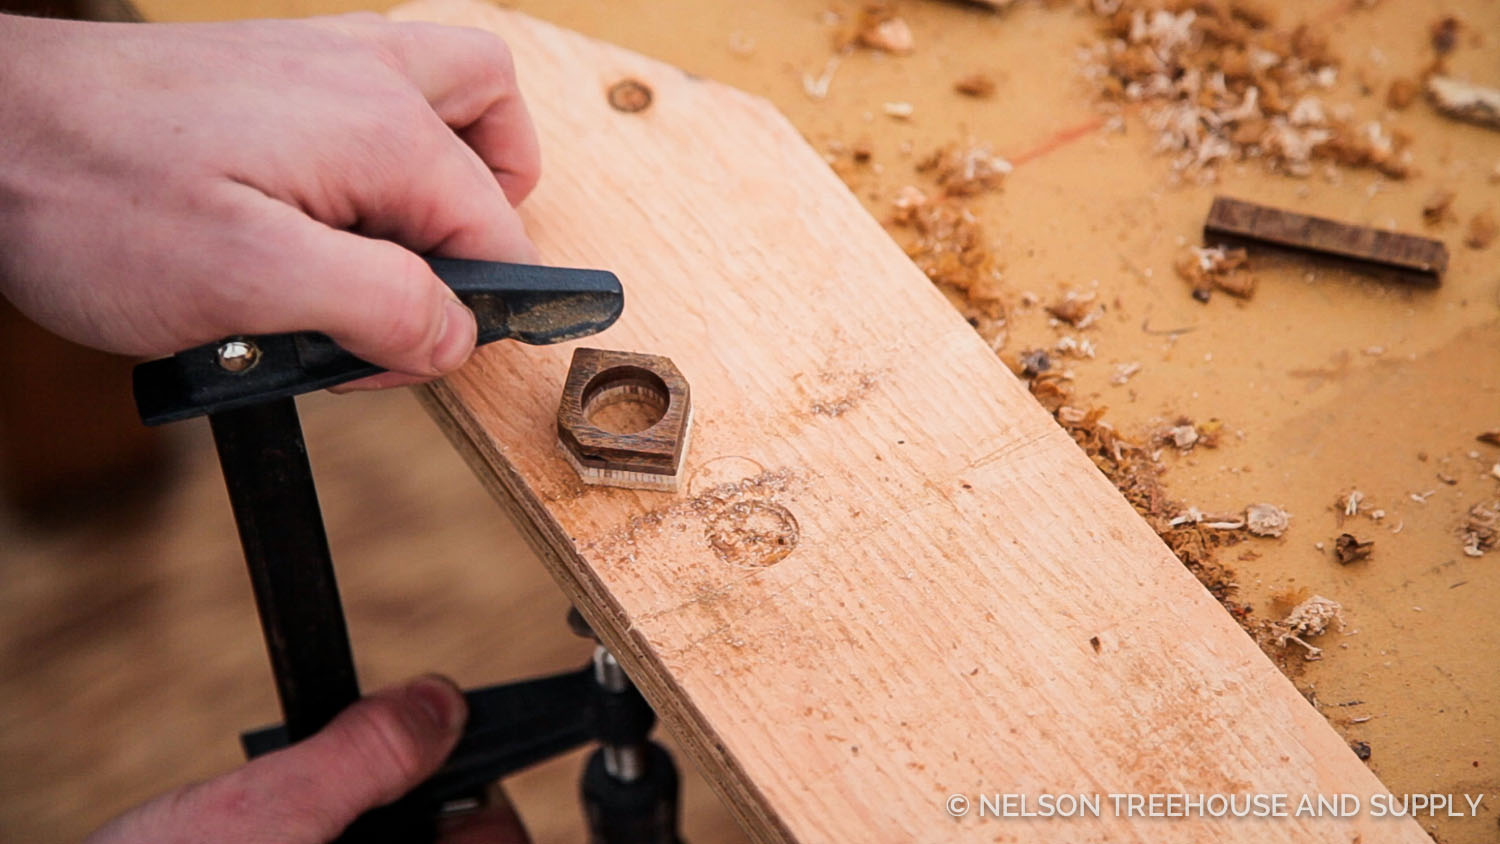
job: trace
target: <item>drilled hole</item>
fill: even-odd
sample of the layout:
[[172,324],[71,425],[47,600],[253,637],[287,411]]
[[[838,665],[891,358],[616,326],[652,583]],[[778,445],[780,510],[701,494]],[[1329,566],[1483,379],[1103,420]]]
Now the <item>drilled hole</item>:
[[670,401],[670,395],[664,382],[652,372],[638,367],[623,366],[610,369],[596,375],[585,390],[583,398],[583,413],[589,423],[602,430],[617,434],[635,434],[650,428],[664,416]]

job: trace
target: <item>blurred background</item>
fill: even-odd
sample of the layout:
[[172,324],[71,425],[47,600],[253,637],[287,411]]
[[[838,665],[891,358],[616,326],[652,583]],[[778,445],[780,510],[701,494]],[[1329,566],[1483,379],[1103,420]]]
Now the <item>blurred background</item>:
[[[76,841],[110,817],[163,791],[225,771],[241,762],[240,731],[281,720],[250,587],[211,437],[203,419],[152,430],[139,425],[129,392],[131,361],[71,345],[36,327],[0,301],[0,583],[0,842]],[[567,603],[531,550],[406,389],[346,396],[312,395],[299,402],[363,687],[373,688],[435,669],[470,687],[575,668],[586,662],[593,646],[568,632]],[[0,11],[107,20],[222,19],[304,15],[392,5],[331,0],[168,2],[0,0]],[[508,791],[537,842],[582,841],[577,780],[586,751],[580,751],[507,780]],[[684,831],[695,841],[739,841],[738,829],[683,756],[677,754],[684,776]]]

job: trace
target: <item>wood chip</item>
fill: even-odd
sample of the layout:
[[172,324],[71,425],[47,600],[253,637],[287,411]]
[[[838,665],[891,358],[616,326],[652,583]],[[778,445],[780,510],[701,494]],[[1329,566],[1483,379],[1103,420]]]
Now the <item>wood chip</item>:
[[1482,502],[1472,506],[1460,527],[1461,538],[1464,553],[1471,557],[1478,557],[1500,544],[1500,500],[1488,502]]
[[1306,649],[1305,659],[1311,661],[1321,658],[1322,650],[1307,643],[1302,637],[1310,638],[1323,634],[1335,623],[1341,629],[1344,625],[1341,606],[1337,601],[1315,594],[1294,607],[1282,621],[1272,626],[1277,633],[1276,642],[1283,647],[1295,643]]
[[1248,532],[1256,536],[1267,537],[1281,537],[1288,527],[1290,516],[1285,510],[1267,503],[1259,503],[1250,506],[1246,509],[1245,522]]
[[974,98],[983,99],[991,97],[995,91],[996,85],[992,78],[982,73],[975,73],[957,80],[954,84],[954,90],[959,93]]
[[1430,43],[1436,53],[1441,56],[1451,52],[1457,44],[1457,37],[1462,25],[1460,21],[1450,14],[1434,22],[1430,29]]
[[1129,379],[1139,372],[1142,368],[1142,364],[1138,361],[1133,361],[1127,363],[1117,364],[1113,373],[1110,379],[1110,383],[1117,386],[1121,386],[1127,383]]
[[1237,297],[1247,299],[1254,296],[1256,277],[1241,271],[1248,261],[1247,251],[1242,248],[1227,249],[1221,246],[1205,247],[1191,247],[1174,261],[1174,268],[1179,276],[1192,285],[1194,297],[1200,301],[1208,302],[1210,288],[1217,288]]
[[1465,244],[1474,249],[1484,249],[1489,247],[1500,233],[1500,227],[1491,211],[1487,209],[1474,215],[1470,220],[1465,237]]
[[1411,105],[1420,93],[1421,89],[1415,81],[1403,77],[1393,80],[1389,85],[1386,96],[1386,105],[1395,110],[1403,110]]
[[1422,205],[1422,216],[1427,224],[1435,224],[1450,216],[1451,205],[1457,194],[1452,190],[1439,188],[1429,195]]
[[1090,315],[1094,309],[1094,299],[1092,295],[1082,296],[1069,292],[1061,299],[1045,307],[1046,311],[1052,316],[1074,327],[1079,327]]
[[1429,99],[1437,110],[1451,117],[1491,128],[1500,129],[1500,90],[1480,86],[1454,77],[1435,75],[1428,78],[1426,88]]
[[1051,360],[1046,350],[1042,349],[1031,349],[1021,353],[1018,359],[1020,367],[1020,375],[1030,378],[1045,372],[1051,368]]
[[1256,277],[1250,273],[1242,272],[1232,272],[1221,276],[1216,276],[1212,280],[1216,288],[1241,299],[1249,299],[1253,297],[1256,287]]
[[1342,608],[1338,602],[1319,595],[1314,595],[1296,606],[1281,623],[1290,630],[1300,635],[1315,636],[1324,633],[1333,624],[1343,627]]
[[901,101],[899,102],[887,102],[883,103],[882,109],[885,114],[894,118],[901,119],[909,119],[915,111],[912,103]]
[[1349,533],[1343,533],[1336,538],[1334,548],[1335,557],[1340,564],[1347,565],[1351,563],[1369,558],[1372,554],[1374,542],[1368,541],[1362,542]]
[[967,146],[951,144],[934,151],[915,164],[917,172],[932,175],[948,197],[967,197],[998,189],[1014,167],[1009,161],[995,154],[988,144],[974,144]]
[[1101,38],[1089,51],[1088,77],[1096,82],[1102,95],[1121,105],[1146,104],[1145,120],[1156,133],[1155,151],[1171,154],[1173,175],[1211,181],[1220,165],[1256,159],[1272,170],[1300,176],[1310,175],[1314,160],[1331,160],[1343,166],[1372,168],[1392,178],[1404,178],[1410,161],[1404,140],[1379,122],[1354,123],[1351,102],[1332,102],[1340,65],[1316,26],[1275,29],[1269,9],[1246,14],[1238,1],[1170,2],[1156,0],[1096,0],[1088,5],[1100,20]]
[[875,49],[896,55],[906,55],[912,53],[914,46],[914,39],[909,25],[888,6],[883,4],[867,5],[862,11],[857,24],[853,42],[859,46]]
[[1197,429],[1192,424],[1176,425],[1166,431],[1163,438],[1179,450],[1186,451],[1191,449],[1198,442],[1199,436]]

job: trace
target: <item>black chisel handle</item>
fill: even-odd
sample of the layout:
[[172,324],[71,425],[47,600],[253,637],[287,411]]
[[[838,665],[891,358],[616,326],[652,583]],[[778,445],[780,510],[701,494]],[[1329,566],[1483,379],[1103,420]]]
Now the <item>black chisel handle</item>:
[[[145,425],[156,425],[323,389],[385,371],[343,350],[326,335],[312,331],[229,338],[138,365],[132,375],[137,408]],[[427,258],[432,269],[476,315],[479,345],[507,338],[534,345],[550,344],[595,334],[613,324],[623,311],[623,290],[618,278],[609,271],[550,267],[473,260]]]

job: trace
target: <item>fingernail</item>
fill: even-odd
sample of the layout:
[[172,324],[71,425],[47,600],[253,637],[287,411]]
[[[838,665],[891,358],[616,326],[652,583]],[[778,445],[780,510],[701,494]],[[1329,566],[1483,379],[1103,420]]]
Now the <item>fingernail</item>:
[[431,359],[431,363],[436,372],[445,373],[454,370],[463,364],[471,354],[477,337],[477,327],[473,313],[455,298],[444,305],[442,330]]
[[459,729],[466,717],[466,704],[456,686],[444,678],[436,676],[424,676],[414,681],[409,685],[407,693],[434,725],[444,732],[449,732]]

